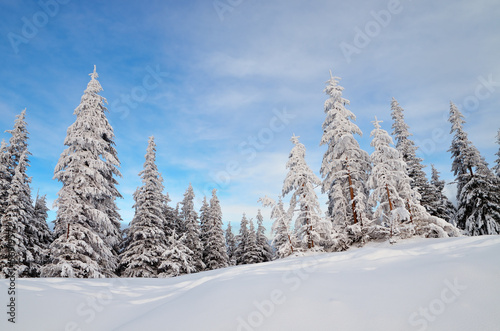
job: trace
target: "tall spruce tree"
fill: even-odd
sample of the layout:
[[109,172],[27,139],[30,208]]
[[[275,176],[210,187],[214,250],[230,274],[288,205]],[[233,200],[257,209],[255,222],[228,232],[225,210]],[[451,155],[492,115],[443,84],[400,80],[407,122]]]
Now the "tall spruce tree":
[[474,168],[474,173],[469,176],[468,173],[462,176],[469,177],[462,189],[462,193],[458,202],[457,220],[459,225],[463,224],[464,228],[466,234],[471,236],[486,235],[495,235],[500,234],[500,196],[499,192],[500,182],[499,178],[492,173],[485,161],[482,158]]
[[149,278],[158,276],[160,265],[162,262],[162,256],[168,248],[164,228],[165,224],[164,211],[163,179],[156,165],[156,151],[154,137],[150,137],[149,140],[143,169],[139,174],[142,179],[142,186],[137,189],[134,195],[135,205],[135,214],[130,224],[128,232],[129,242],[121,254],[121,275],[125,277],[145,277]]
[[391,113],[393,121],[394,121],[392,126],[393,130],[392,134],[395,138],[396,142],[396,147],[407,167],[407,173],[411,180],[410,183],[411,188],[416,190],[421,195],[420,203],[431,215],[438,216],[434,214],[434,207],[433,209],[434,198],[438,193],[432,185],[428,181],[425,173],[422,169],[426,167],[422,164],[423,159],[417,157],[416,153],[418,148],[410,137],[413,135],[409,132],[409,128],[404,119],[404,109],[398,104],[397,100],[393,98],[391,104]]
[[55,277],[73,277],[84,278],[113,277],[118,264],[117,252],[121,237],[119,218],[115,201],[120,195],[116,187],[117,183],[115,177],[121,175],[118,169],[119,163],[113,141],[114,134],[105,114],[106,99],[98,94],[103,90],[97,79],[98,75],[94,65],[94,71],[90,74],[91,78],[83,95],[80,104],[75,110],[76,120],[68,129],[64,143],[67,147],[61,155],[54,171],[54,178],[63,184],[55,204],[58,208],[55,223],[55,239],[51,246],[53,261],[42,269],[42,276]]
[[15,274],[18,277],[28,277],[32,275],[35,261],[32,254],[27,245],[26,227],[32,220],[33,212],[33,208],[31,204],[30,190],[28,185],[29,179],[26,174],[27,162],[27,151],[24,151],[16,161],[17,165],[9,186],[6,208],[1,220],[0,239],[0,277],[5,278]]
[[198,215],[194,208],[194,199],[195,195],[191,184],[190,184],[184,195],[184,199],[181,203],[180,218],[184,224],[185,232],[185,238],[186,246],[193,252],[192,259],[197,271],[202,271],[205,267],[203,260],[203,246],[200,237],[200,226],[198,222]]
[[291,140],[294,145],[290,153],[288,162],[286,166],[289,171],[284,181],[282,193],[284,197],[291,192],[290,207],[294,211],[298,203],[299,212],[295,222],[295,233],[303,249],[312,249],[321,250],[328,239],[330,231],[330,225],[325,220],[321,218],[321,212],[317,196],[314,190],[316,186],[322,185],[320,179],[314,174],[305,161],[305,146],[299,142],[298,137],[294,135]]
[[339,77],[331,77],[327,84],[325,91],[329,98],[325,101],[324,108],[326,118],[323,124],[323,134],[320,145],[327,145],[327,150],[324,155],[320,171],[323,178],[322,187],[322,192],[328,194],[328,213],[334,225],[347,225],[359,223],[361,225],[363,221],[367,219],[368,212],[366,202],[368,194],[366,183],[370,169],[369,154],[361,149],[354,136],[356,134],[362,137],[362,133],[357,125],[352,122],[356,120],[355,115],[344,107],[351,102],[342,97],[343,86],[338,85]]
[[242,257],[243,263],[241,264],[253,264],[257,263],[262,262],[261,257],[260,251],[257,245],[257,240],[256,233],[253,221],[251,219],[249,222],[248,235],[246,238],[247,240],[245,244],[245,250]]
[[240,223],[240,228],[239,233],[236,237],[237,246],[235,252],[235,259],[237,264],[240,265],[244,264],[248,264],[245,255],[247,253],[248,249],[247,245],[249,244],[249,236],[250,236],[248,227],[249,223],[245,213],[244,212],[242,219]]
[[25,229],[25,235],[28,241],[27,248],[32,254],[34,263],[32,265],[30,277],[39,277],[41,268],[44,264],[48,262],[50,254],[49,246],[53,240],[53,236],[49,229],[47,222],[48,212],[48,208],[46,204],[46,195],[42,196],[37,196],[33,212],[33,217],[30,222],[27,223]]
[[263,206],[271,208],[271,218],[273,222],[271,230],[272,239],[271,244],[274,249],[274,258],[283,258],[290,255],[294,252],[294,246],[295,238],[290,229],[290,225],[293,214],[293,210],[289,208],[289,213],[285,212],[282,200],[280,195],[278,202],[271,198],[266,196],[259,199]]
[[464,230],[465,234],[473,236],[479,235],[496,234],[500,234],[500,198],[498,192],[500,181],[488,167],[487,163],[481,156],[479,152],[469,139],[463,128],[465,121],[463,116],[457,107],[451,102],[449,122],[452,124],[451,133],[454,134],[450,150],[453,159],[452,170],[456,176],[457,190],[457,204],[456,223],[459,228]]
[[[25,271],[18,275],[25,277],[38,277],[40,274],[40,267],[47,259],[47,244],[50,243],[51,235],[46,222],[46,216],[41,223],[36,216],[31,197],[31,189],[29,185],[31,180],[26,173],[29,163],[28,156],[32,154],[28,150],[28,137],[27,124],[25,120],[26,114],[26,108],[16,118],[13,129],[6,131],[11,134],[8,148],[4,143],[2,147],[2,167],[5,172],[3,178],[5,178],[4,184],[7,185],[7,193],[4,197],[5,208],[0,213],[0,217],[5,213],[10,211],[10,216],[15,218],[16,222],[22,222],[14,227],[18,229],[19,233],[23,239],[23,245],[19,246],[27,249],[26,257],[23,263],[26,267]],[[13,187],[14,183],[19,187]]]
[[369,203],[375,210],[374,217],[390,228],[390,235],[402,233],[403,236],[410,236],[414,231],[401,223],[412,223],[411,206],[417,204],[420,197],[418,193],[410,188],[410,179],[407,173],[407,167],[398,150],[392,147],[393,141],[386,131],[381,128],[380,121],[375,118],[374,125],[374,129],[371,134],[372,140],[371,145],[375,149],[371,156],[373,167],[368,182],[371,192],[369,199]]
[[[392,139],[385,130],[381,129],[380,122],[375,118],[374,124],[375,128],[371,134],[373,138],[371,145],[376,149],[371,156],[373,167],[368,182],[371,192],[368,203],[375,209],[374,217],[388,226],[390,238],[394,235],[404,238],[414,235],[414,234],[427,237],[440,237],[459,236],[459,231],[452,225],[440,218],[430,215],[420,203],[420,194],[410,186],[410,179],[407,173],[407,167],[399,152],[392,145]],[[381,237],[386,234],[383,228],[378,227],[378,234],[374,237]]]
[[208,245],[209,220],[210,207],[207,201],[207,200],[206,196],[204,196],[200,210],[200,239],[203,249],[203,253]]
[[[28,137],[27,124],[25,119],[26,115],[26,108],[17,116],[12,130],[7,130],[6,132],[11,134],[7,148],[7,154],[10,160],[8,162],[8,168],[10,172],[11,176],[13,176],[22,154],[28,150]],[[28,151],[26,156],[31,155]]]
[[[463,116],[454,103],[450,102],[450,112],[449,121],[451,124],[451,129],[450,133],[454,135],[452,141],[449,151],[452,155],[452,171],[456,177],[457,191],[457,201],[460,200],[461,191],[463,187],[469,179],[469,175],[473,175],[473,167],[479,162],[480,158],[479,153],[469,140],[467,134],[462,127],[465,121]],[[457,222],[459,228],[464,228],[464,222]]]
[[185,228],[183,223],[180,217],[180,215],[177,210],[168,205],[171,201],[168,193],[166,193],[163,200],[164,204],[163,209],[164,226],[164,230],[166,238],[170,238],[175,230],[178,236],[182,236],[185,232]]
[[227,227],[226,229],[225,236],[227,252],[228,257],[229,265],[236,265],[235,250],[236,252],[237,244],[236,239],[232,231],[231,222],[229,222]]
[[27,124],[25,119],[26,115],[26,108],[18,116],[17,114],[13,129],[5,131],[12,135],[9,139],[9,144],[6,144],[3,140],[0,146],[0,206],[0,218],[7,208],[8,190],[21,156],[25,152],[27,152],[27,156],[31,155],[28,151],[28,137]]
[[256,218],[257,222],[256,239],[257,248],[259,253],[259,262],[267,262],[272,260],[272,256],[273,254],[271,246],[269,244],[268,239],[265,234],[266,229],[263,224],[263,217],[259,208]]
[[224,232],[222,228],[222,213],[219,200],[216,195],[216,188],[212,192],[212,197],[210,201],[210,206],[208,212],[208,221],[206,225],[206,240],[203,255],[203,260],[208,270],[212,270],[227,267],[228,265],[228,258],[225,243]]

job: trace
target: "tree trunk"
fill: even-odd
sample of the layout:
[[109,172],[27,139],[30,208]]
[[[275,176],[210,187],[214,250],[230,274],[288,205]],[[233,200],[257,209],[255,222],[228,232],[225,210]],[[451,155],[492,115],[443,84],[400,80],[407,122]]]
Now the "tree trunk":
[[[387,183],[386,185],[386,189],[388,197],[388,200],[391,213],[393,209],[393,206],[390,197],[390,193]],[[392,239],[393,233],[393,225],[392,214],[391,217],[391,221],[390,236]]]
[[348,160],[346,156],[346,167],[348,174],[348,178],[350,193],[350,195],[352,203],[352,209],[353,213],[354,223],[355,224],[358,222],[357,217],[356,208],[356,204],[354,200],[354,194],[352,185],[352,181],[349,168],[347,162]]
[[409,210],[410,218],[410,222],[413,223],[413,217],[412,215],[410,203],[408,198],[407,197],[408,212]]

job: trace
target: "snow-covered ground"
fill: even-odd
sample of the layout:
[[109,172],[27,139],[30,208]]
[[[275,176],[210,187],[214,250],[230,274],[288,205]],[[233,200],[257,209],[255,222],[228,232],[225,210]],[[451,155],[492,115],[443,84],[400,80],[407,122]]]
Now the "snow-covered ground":
[[264,264],[241,266],[167,279],[17,279],[16,316],[15,326],[7,321],[7,280],[1,280],[0,298],[3,309],[0,330],[189,330],[242,330],[385,330],[500,330],[500,236],[435,239],[414,239],[393,244],[370,244],[363,248],[341,252],[289,258]]

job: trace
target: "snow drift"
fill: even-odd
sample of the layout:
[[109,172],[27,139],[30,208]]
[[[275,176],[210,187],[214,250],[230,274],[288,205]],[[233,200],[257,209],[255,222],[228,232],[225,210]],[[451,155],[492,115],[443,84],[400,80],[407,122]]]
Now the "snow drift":
[[[430,239],[415,238],[392,245],[385,243],[369,243],[365,247],[338,253],[328,253],[288,258],[263,264],[240,266],[166,279],[63,279],[57,278],[35,279],[18,279],[16,286],[16,324],[8,323],[5,311],[0,322],[0,330],[205,330],[385,330],[498,330],[500,323],[498,308],[500,301],[500,236]],[[1,280],[1,299],[4,312],[9,299],[7,295],[8,280]]]

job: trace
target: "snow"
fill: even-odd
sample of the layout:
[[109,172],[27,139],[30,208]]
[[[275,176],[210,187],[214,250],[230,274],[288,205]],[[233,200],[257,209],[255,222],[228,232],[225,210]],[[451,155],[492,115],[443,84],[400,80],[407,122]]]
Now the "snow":
[[[54,278],[17,280],[17,307],[16,324],[8,323],[4,313],[0,323],[0,330],[205,330],[385,330],[498,330],[500,323],[498,308],[500,301],[500,265],[498,258],[500,251],[500,236],[469,237],[430,239],[415,238],[393,244],[372,242],[361,248],[339,253],[308,253],[304,256],[293,256],[273,262],[232,267],[165,279],[68,279]],[[0,299],[4,308],[7,301],[7,280],[1,279]]]

